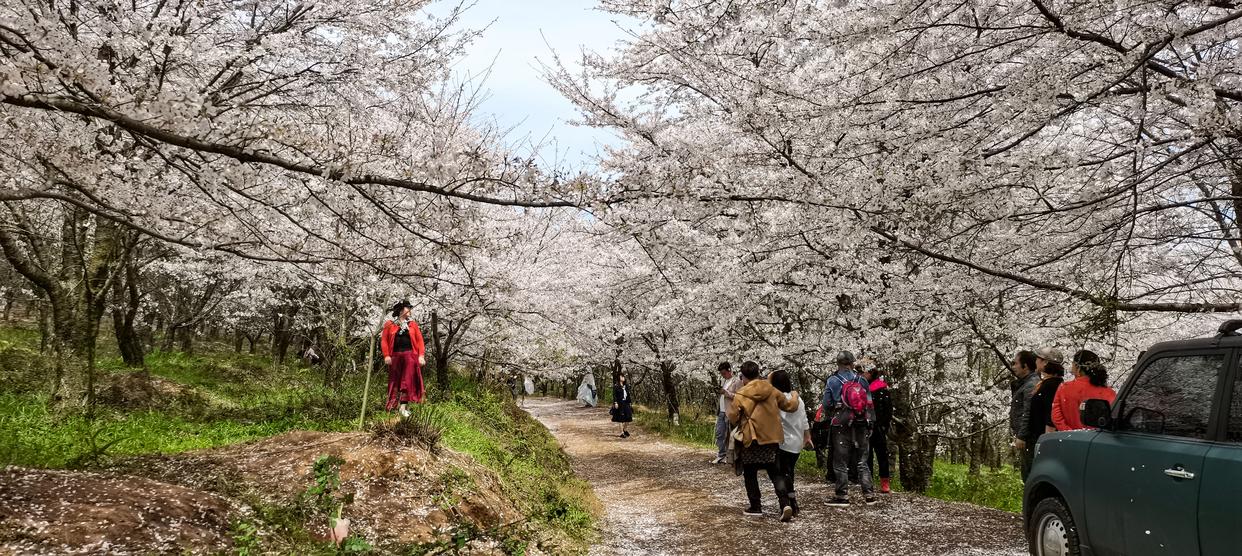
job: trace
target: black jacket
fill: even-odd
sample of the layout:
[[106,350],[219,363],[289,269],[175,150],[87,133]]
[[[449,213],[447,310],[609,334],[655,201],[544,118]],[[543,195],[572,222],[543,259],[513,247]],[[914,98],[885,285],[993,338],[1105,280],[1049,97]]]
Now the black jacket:
[[1029,443],[1034,443],[1045,431],[1045,427],[1053,424],[1051,415],[1054,398],[1057,390],[1064,380],[1059,377],[1051,377],[1041,381],[1036,387],[1030,398],[1030,402],[1027,423],[1027,432],[1025,440]]

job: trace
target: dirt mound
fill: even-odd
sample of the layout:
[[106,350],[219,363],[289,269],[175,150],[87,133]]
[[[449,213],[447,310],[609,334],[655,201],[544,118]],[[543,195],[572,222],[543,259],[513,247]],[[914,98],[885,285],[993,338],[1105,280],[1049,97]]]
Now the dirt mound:
[[[341,516],[351,520],[351,531],[377,546],[420,544],[446,539],[454,528],[465,525],[482,531],[522,520],[518,509],[504,497],[496,476],[467,458],[445,450],[435,455],[421,447],[379,439],[368,433],[327,433],[296,431],[249,443],[213,450],[134,460],[126,465],[133,472],[189,487],[242,498],[257,498],[261,503],[282,506],[294,503],[313,481],[311,470],[315,459],[328,454],[345,460],[340,469],[341,492],[353,494],[353,502],[345,507]],[[315,520],[305,525],[315,534],[327,538],[326,520]]]
[[99,473],[38,470],[9,467],[0,471],[0,551],[20,554],[142,554],[221,553],[231,548],[230,519],[238,510],[237,506],[223,497],[145,478]]
[[132,409],[161,407],[178,403],[188,405],[203,403],[202,396],[192,388],[180,384],[176,382],[152,375],[145,371],[118,372],[105,376],[97,394],[97,401],[108,406]]

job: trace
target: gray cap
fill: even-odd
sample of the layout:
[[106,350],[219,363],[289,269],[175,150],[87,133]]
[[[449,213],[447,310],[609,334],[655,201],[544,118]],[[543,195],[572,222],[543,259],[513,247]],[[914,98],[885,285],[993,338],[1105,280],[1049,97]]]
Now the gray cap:
[[853,353],[849,351],[840,351],[836,357],[836,363],[840,365],[851,365],[855,363],[856,359]]
[[1045,346],[1036,350],[1035,353],[1036,357],[1057,363],[1063,363],[1064,359],[1062,353],[1052,346]]

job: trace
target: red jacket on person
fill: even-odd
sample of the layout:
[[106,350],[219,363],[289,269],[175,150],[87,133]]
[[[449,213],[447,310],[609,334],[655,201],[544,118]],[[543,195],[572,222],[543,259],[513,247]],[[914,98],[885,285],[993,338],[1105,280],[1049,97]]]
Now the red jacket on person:
[[[395,339],[400,326],[391,319],[385,321],[382,331],[381,338],[381,351],[384,357],[388,357],[392,356]],[[418,325],[414,320],[409,320],[408,324],[413,354],[417,357],[423,356],[425,352],[424,338]]]
[[1058,431],[1076,430],[1086,428],[1081,420],[1080,406],[1084,400],[1097,399],[1106,400],[1111,404],[1115,401],[1116,393],[1111,387],[1092,385],[1086,376],[1082,376],[1061,385],[1054,398],[1052,413],[1053,421]]

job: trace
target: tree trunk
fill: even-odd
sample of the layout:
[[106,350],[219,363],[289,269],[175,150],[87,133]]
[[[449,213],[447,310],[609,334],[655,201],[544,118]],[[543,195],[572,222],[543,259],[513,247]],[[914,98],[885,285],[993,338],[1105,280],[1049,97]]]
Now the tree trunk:
[[666,398],[668,418],[670,422],[675,425],[679,425],[679,416],[680,404],[676,384],[673,377],[673,373],[676,367],[675,363],[668,361],[661,361],[660,365],[661,375],[661,384]]
[[115,280],[113,294],[114,300],[125,300],[124,304],[116,304],[112,310],[112,320],[119,351],[125,364],[130,367],[144,367],[144,351],[141,338],[135,328],[135,323],[140,306],[141,298],[138,289],[139,272],[131,253],[124,262],[124,278]]

